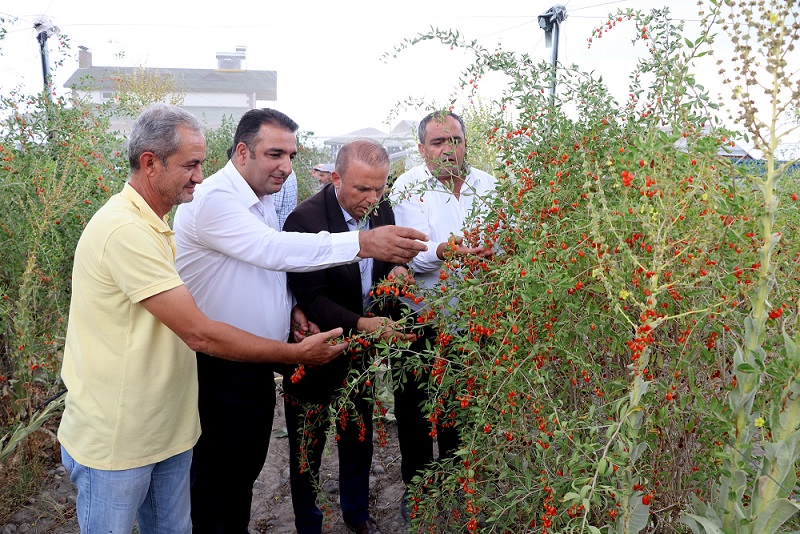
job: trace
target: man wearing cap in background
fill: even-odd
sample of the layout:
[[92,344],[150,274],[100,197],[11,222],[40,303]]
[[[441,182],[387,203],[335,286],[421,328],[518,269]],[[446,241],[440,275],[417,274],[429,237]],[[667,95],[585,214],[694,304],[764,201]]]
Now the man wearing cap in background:
[[320,190],[325,184],[331,183],[332,177],[332,173],[334,170],[334,164],[318,164],[314,166],[312,172],[312,176],[318,181]]

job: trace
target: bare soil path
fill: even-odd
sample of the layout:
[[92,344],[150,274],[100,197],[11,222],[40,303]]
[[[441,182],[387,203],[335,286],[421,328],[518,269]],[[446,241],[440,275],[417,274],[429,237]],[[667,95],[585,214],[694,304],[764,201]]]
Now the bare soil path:
[[[251,533],[291,534],[295,533],[288,476],[288,441],[285,437],[285,426],[282,401],[279,397],[273,427],[273,433],[266,463],[255,485],[250,527]],[[0,534],[37,534],[41,533],[80,534],[74,515],[75,492],[63,467],[56,463],[48,473],[49,478],[41,493],[18,510],[11,513],[6,524],[0,524]],[[395,423],[387,423],[387,444],[384,448],[376,444],[370,481],[371,489],[371,514],[383,534],[399,534],[406,530],[399,512],[399,506],[404,487],[400,474],[400,459]],[[342,520],[338,502],[338,458],[334,446],[330,447],[323,458],[321,479],[326,498],[332,508],[331,523],[326,531],[332,534],[343,534],[348,532]],[[0,517],[7,515],[7,511],[2,511]]]

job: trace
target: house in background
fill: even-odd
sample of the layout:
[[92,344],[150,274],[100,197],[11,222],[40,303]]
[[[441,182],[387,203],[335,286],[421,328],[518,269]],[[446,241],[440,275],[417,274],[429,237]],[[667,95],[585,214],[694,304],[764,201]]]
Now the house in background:
[[421,161],[418,152],[415,132],[417,123],[409,120],[403,120],[392,129],[390,133],[386,133],[374,128],[366,128],[328,139],[324,141],[324,145],[329,155],[330,161],[334,161],[343,145],[352,140],[363,138],[368,138],[380,142],[386,149],[392,162],[404,160],[408,168],[411,163]]
[[[256,107],[258,100],[277,101],[277,71],[248,70],[244,67],[246,56],[246,46],[237,46],[235,52],[217,52],[217,69],[154,68],[93,66],[91,52],[85,47],[79,47],[79,67],[67,81],[65,87],[72,89],[74,98],[89,98],[92,102],[101,103],[113,99],[120,88],[119,79],[145,74],[150,74],[159,79],[174,81],[179,91],[184,92],[181,107],[199,118],[211,129],[220,126],[223,116],[232,116],[235,124],[245,112]],[[121,117],[111,127],[127,133],[134,120]]]
[[[718,156],[722,157],[733,163],[740,163],[749,161],[753,161],[756,159],[744,146],[732,139],[727,144],[718,150]],[[680,138],[675,144],[675,148],[682,151],[687,151],[687,142],[685,138]],[[702,126],[702,134],[707,137],[715,133],[711,127],[709,122]],[[671,133],[671,128],[666,126],[659,129],[667,133]]]
[[731,144],[727,147],[719,151],[720,156],[730,159],[736,163],[755,160],[755,158],[751,155],[749,151],[739,144],[731,140]]

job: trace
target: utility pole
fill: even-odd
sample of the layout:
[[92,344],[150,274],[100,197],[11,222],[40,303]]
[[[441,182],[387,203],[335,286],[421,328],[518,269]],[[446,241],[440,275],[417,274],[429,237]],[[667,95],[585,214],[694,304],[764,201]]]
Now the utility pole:
[[45,16],[40,16],[34,24],[34,28],[37,32],[37,41],[39,42],[43,80],[43,87],[48,97],[52,102],[52,97],[49,85],[50,81],[49,54],[47,43],[49,37],[60,34],[60,29],[56,26]]
[[552,7],[543,14],[538,16],[538,22],[541,29],[545,31],[545,43],[547,48],[552,48],[551,65],[552,63],[552,80],[550,90],[550,94],[551,100],[554,99],[556,86],[556,68],[558,57],[559,35],[560,25],[567,17],[565,6],[559,4]]

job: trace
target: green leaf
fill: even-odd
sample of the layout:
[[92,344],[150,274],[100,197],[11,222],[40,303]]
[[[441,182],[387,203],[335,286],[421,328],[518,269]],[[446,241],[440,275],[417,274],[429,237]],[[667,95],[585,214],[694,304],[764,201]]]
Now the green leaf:
[[561,498],[561,502],[565,502],[563,503],[574,501],[579,501],[581,497],[578,493],[572,492],[568,492]]
[[684,524],[688,526],[693,534],[702,534],[701,528],[699,524],[693,518],[685,516],[681,518],[680,517],[679,522]]
[[631,458],[630,460],[632,466],[637,462],[641,455],[647,448],[647,442],[641,442],[636,445],[631,452]]
[[[684,524],[690,527],[695,534],[723,534],[723,532],[719,526],[710,519],[694,514],[687,514],[686,517],[682,517],[679,521]],[[695,522],[697,527],[702,527],[702,530],[694,528],[692,524],[686,519],[690,519]]]
[[737,370],[742,372],[745,373],[756,373],[760,371],[757,368],[750,364],[746,363],[741,363],[737,368]]
[[642,503],[640,492],[636,492],[632,498],[633,504],[629,510],[626,517],[620,517],[621,522],[617,525],[622,527],[622,532],[629,534],[637,534],[646,528],[649,521],[650,508]]
[[789,362],[796,364],[800,358],[799,356],[800,354],[796,343],[786,331],[784,327],[783,332],[782,331],[785,347],[786,353],[786,357]]
[[778,530],[784,523],[800,510],[800,505],[784,498],[785,499],[777,499],[769,502],[758,516],[753,526],[752,532],[762,534],[772,534]]

